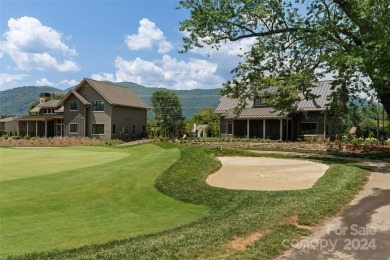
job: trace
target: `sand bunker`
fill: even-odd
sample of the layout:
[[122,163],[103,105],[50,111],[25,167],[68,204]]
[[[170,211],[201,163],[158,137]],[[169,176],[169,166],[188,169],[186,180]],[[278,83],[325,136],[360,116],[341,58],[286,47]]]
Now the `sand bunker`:
[[207,178],[206,182],[212,186],[230,189],[247,190],[295,190],[311,188],[314,184],[325,172],[328,168],[326,164],[315,163],[310,161],[286,159],[281,159],[262,157],[218,157],[222,164],[221,169]]

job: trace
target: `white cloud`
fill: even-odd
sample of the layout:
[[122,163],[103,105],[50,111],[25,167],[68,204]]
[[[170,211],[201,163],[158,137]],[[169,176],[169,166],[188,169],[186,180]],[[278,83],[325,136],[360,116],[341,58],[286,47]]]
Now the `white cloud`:
[[15,74],[11,75],[11,74],[0,73],[0,90],[4,90],[10,88],[10,87],[5,86],[5,84],[9,84],[22,79],[29,76],[30,75],[24,74]]
[[42,78],[38,80],[34,83],[38,86],[54,86],[55,84],[51,82],[46,78]]
[[228,42],[222,42],[220,47],[217,49],[206,45],[202,48],[195,48],[190,51],[194,53],[200,54],[204,56],[209,56],[211,57],[217,55],[230,56],[229,59],[233,56],[238,57],[236,56],[243,55],[249,51],[256,42],[256,38],[245,38],[241,40],[234,42],[226,41]]
[[59,85],[65,85],[71,87],[72,87],[79,84],[79,82],[73,79],[71,80],[65,80],[65,79],[61,81],[60,80]]
[[212,63],[205,60],[196,59],[192,59],[187,62],[182,60],[178,60],[167,55],[163,55],[162,60],[148,61],[138,58],[131,60],[126,60],[121,57],[117,57],[115,61],[116,75],[107,73],[93,74],[91,78],[102,80],[106,80],[118,82],[122,82],[127,81],[150,87],[162,87],[172,89],[183,89],[206,88],[218,88],[222,86],[224,79],[216,74],[217,64]]
[[92,79],[100,81],[108,81],[115,82],[116,80],[115,81],[115,76],[113,74],[107,73],[99,73],[95,74],[92,74],[91,77]]
[[[256,38],[245,38],[238,41],[232,42],[228,41],[219,43],[221,46],[217,49],[210,46],[201,41],[201,44],[205,46],[202,48],[195,48],[188,51],[191,53],[198,54],[202,56],[207,58],[210,62],[218,64],[218,68],[217,73],[227,79],[232,77],[230,72],[233,68],[237,67],[240,62],[244,62],[244,57],[243,57],[246,52],[250,51],[253,46],[256,42]],[[185,31],[180,33],[185,37],[189,37],[190,33]]]
[[[30,70],[54,70],[62,72],[73,71],[79,71],[80,69],[77,63],[70,58],[77,55],[77,51],[69,47],[63,42],[63,35],[52,28],[44,25],[36,18],[24,16],[18,19],[11,18],[8,22],[8,29],[0,42],[0,59],[5,53],[16,63],[16,69],[29,71]],[[57,60],[59,56],[67,57],[62,63]]]
[[155,44],[158,48],[158,53],[166,53],[173,49],[172,43],[168,42],[162,31],[154,23],[144,17],[140,22],[140,26],[139,26],[137,34],[129,35],[126,37],[125,42],[130,50],[136,50],[147,49],[151,50]]

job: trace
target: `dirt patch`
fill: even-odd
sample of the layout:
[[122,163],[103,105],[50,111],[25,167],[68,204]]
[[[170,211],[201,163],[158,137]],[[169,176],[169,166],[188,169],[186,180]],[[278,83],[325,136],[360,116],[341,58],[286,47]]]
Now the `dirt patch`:
[[315,183],[325,172],[328,168],[328,165],[301,160],[286,159],[246,157],[218,157],[222,164],[221,169],[207,178],[206,182],[212,186],[230,189],[247,190],[265,190],[269,191],[276,190],[298,190],[311,188]]
[[247,247],[252,246],[255,242],[261,238],[263,234],[258,232],[257,232],[245,237],[238,237],[232,241],[230,243],[230,247],[235,250],[240,251],[245,251]]
[[313,227],[299,224],[299,219],[298,215],[294,215],[288,218],[288,222],[292,224],[301,229],[312,230],[315,228]]

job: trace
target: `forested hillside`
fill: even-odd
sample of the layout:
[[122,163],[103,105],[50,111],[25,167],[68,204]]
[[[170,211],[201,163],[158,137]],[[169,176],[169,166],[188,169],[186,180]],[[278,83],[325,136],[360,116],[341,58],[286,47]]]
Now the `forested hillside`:
[[[67,93],[71,88],[64,90],[51,87],[45,87],[28,86],[24,87],[20,87],[3,91],[0,92],[0,115],[14,115],[18,116],[27,115],[29,106],[39,98],[39,93],[43,92],[54,93]],[[185,118],[190,118],[202,108],[207,107],[215,108],[218,105],[220,89],[196,89],[192,90],[168,90],[176,92],[182,102],[183,110]],[[117,84],[131,89],[145,101],[149,105],[151,106],[150,97],[155,90],[167,90],[169,89],[154,88],[150,88],[129,82],[116,83]]]
[[19,87],[3,91],[0,92],[0,115],[14,115],[19,116],[28,114],[28,109],[31,104],[39,100],[39,93],[43,92],[52,93],[65,93],[65,91],[56,88],[50,87],[23,86],[25,87]]

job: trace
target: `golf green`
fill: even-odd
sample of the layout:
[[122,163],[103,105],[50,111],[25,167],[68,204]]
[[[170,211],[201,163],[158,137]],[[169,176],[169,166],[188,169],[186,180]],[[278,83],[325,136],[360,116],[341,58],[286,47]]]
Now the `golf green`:
[[158,192],[154,186],[155,179],[180,158],[179,149],[164,149],[151,144],[127,148],[89,147],[41,148],[25,149],[0,148],[0,257],[36,251],[45,251],[57,248],[70,248],[132,237],[139,235],[157,232],[190,222],[208,214],[208,208],[204,206],[197,206],[177,201]]

